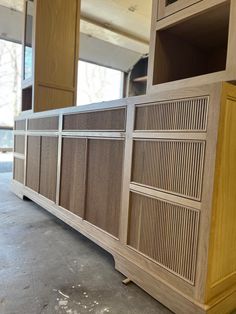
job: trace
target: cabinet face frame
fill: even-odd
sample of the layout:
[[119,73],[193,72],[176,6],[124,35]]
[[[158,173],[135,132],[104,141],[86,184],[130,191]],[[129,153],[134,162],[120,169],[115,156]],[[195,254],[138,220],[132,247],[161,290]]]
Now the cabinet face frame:
[[176,0],[175,2],[168,4],[167,5],[167,0],[159,0],[158,5],[158,10],[157,19],[159,20],[175,13],[176,12],[180,11],[187,7],[191,6],[203,0]]

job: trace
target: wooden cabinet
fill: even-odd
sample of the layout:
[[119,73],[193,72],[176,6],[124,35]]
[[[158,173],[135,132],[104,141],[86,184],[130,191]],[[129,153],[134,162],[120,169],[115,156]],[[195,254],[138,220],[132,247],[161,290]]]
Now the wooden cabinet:
[[[217,83],[208,85],[163,91],[150,95],[111,102],[96,106],[56,111],[49,112],[24,116],[27,121],[27,131],[15,131],[15,136],[24,135],[28,137],[26,166],[27,170],[26,187],[18,181],[24,182],[24,160],[20,161],[15,157],[15,172],[13,184],[15,190],[35,201],[68,224],[106,249],[115,257],[115,268],[177,314],[227,314],[236,307],[236,297],[235,274],[236,269],[235,188],[236,122],[236,87],[227,83]],[[110,122],[114,119],[114,112],[118,113],[119,122],[113,130]],[[104,117],[103,112],[106,112],[109,122]]]

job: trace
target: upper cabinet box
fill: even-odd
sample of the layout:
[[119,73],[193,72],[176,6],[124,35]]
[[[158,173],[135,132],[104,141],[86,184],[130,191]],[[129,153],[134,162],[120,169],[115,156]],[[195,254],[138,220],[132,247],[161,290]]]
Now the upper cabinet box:
[[174,13],[192,5],[198,2],[203,1],[201,0],[159,0],[158,3],[158,14],[157,16],[158,20],[168,16]]

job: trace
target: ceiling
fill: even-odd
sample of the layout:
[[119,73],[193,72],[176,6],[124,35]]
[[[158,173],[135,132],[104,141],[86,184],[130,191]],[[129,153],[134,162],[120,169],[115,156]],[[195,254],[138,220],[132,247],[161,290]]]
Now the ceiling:
[[19,11],[23,11],[24,1],[22,0],[0,0],[0,6],[2,6],[15,10]]
[[[141,57],[149,52],[149,46],[152,0],[81,0],[81,32],[83,35],[80,40],[81,59],[85,60],[125,71],[128,71]],[[0,0],[0,38],[20,42],[22,37],[22,25],[23,21],[22,14],[24,0]]]
[[146,43],[150,42],[149,41],[150,32],[151,16],[151,12],[152,0],[86,0],[81,0],[81,10],[82,16],[99,23],[104,27],[137,39]]

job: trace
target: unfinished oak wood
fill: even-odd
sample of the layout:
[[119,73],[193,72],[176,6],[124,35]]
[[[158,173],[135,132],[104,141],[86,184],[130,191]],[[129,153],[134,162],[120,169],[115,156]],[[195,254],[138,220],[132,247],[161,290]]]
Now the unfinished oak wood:
[[209,267],[207,293],[207,302],[213,298],[229,289],[235,288],[236,278],[236,229],[235,225],[236,221],[236,180],[235,182],[236,174],[235,158],[236,154],[236,95],[235,88],[229,85],[224,88],[222,97],[221,108],[221,118],[219,128],[219,134],[215,175],[215,179],[212,212],[212,221],[210,247]]
[[129,239],[128,244],[156,261],[165,267],[193,284],[195,283],[196,256],[199,220],[199,213],[192,209],[176,205],[156,199],[146,197],[132,193],[130,204],[129,235]]
[[47,198],[52,201],[55,202],[56,198],[56,190],[57,170],[57,166],[58,144],[58,138],[56,137],[49,137],[43,136],[41,139],[41,148],[40,171],[40,182],[39,193]]
[[87,140],[78,138],[63,138],[62,147],[61,175],[60,194],[60,200],[59,204],[64,208],[83,218],[84,218],[84,214],[86,182],[86,174],[87,152]]
[[41,151],[41,137],[39,136],[28,136],[27,139],[27,153],[26,174],[26,186],[33,190],[37,192],[39,192],[40,175],[40,171]]
[[49,130],[58,130],[59,124],[59,117],[57,116],[53,116],[51,117],[39,118],[29,119],[28,122],[28,130],[33,131],[37,131],[42,130],[46,131]]
[[14,157],[13,168],[13,176],[14,180],[15,180],[21,183],[22,184],[24,184],[24,161],[23,159],[15,158]]
[[14,152],[21,154],[25,154],[25,135],[15,135],[14,138]]
[[205,145],[204,142],[192,141],[157,140],[153,141],[144,141],[139,140],[134,141],[133,156],[133,162],[132,181],[138,183],[151,187],[166,191],[167,193],[171,193],[198,200],[201,200],[202,180]]
[[121,194],[122,173],[123,165],[123,160],[124,144],[122,140],[92,139],[88,141],[88,153],[87,176],[85,218],[89,222],[115,236],[118,237],[120,218]]
[[101,111],[89,112],[79,113],[81,114],[65,115],[64,118],[63,129],[66,130],[109,130],[124,131],[126,122],[125,118],[126,112],[125,108],[119,108],[121,109]]
[[172,101],[147,104],[142,105],[136,107],[135,122],[135,130],[166,131],[206,131],[207,125],[207,119],[209,99],[206,95],[205,97],[201,97],[185,99],[180,99]]

